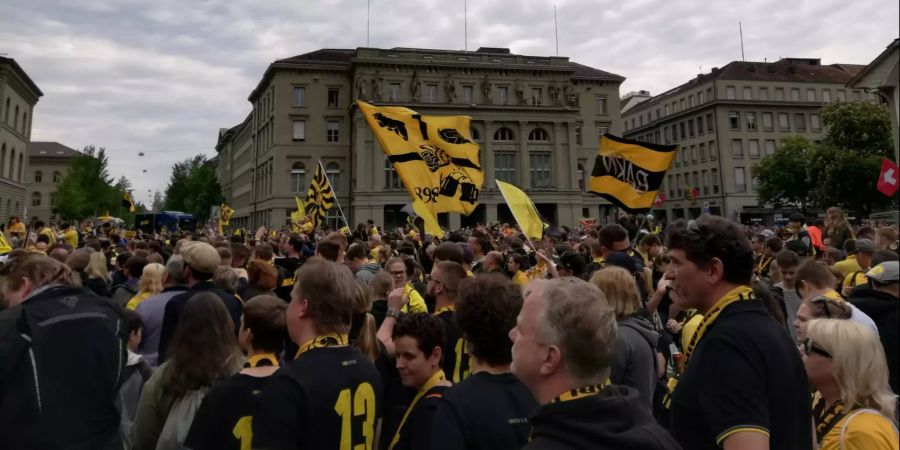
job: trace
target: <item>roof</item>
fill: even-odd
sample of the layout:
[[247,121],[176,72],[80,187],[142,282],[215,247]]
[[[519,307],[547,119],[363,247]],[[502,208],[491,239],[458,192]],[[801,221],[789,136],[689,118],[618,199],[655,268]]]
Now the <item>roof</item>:
[[43,93],[34,82],[27,74],[18,64],[14,59],[6,57],[0,56],[0,65],[7,65],[11,66],[14,72],[16,72],[35,93],[39,97],[43,96]]
[[70,157],[83,154],[82,153],[58,142],[54,142],[32,141],[28,147],[28,156],[61,157]]
[[629,113],[648,109],[697,86],[716,80],[753,81],[803,83],[845,84],[865,66],[853,64],[840,64],[822,65],[819,59],[809,58],[783,58],[775,62],[764,62],[734,61],[721,68],[713,68],[710,73],[701,74],[685,83],[634,106]]
[[861,81],[865,77],[876,67],[889,57],[892,52],[900,49],[900,37],[891,42],[882,53],[877,56],[871,63],[865,66],[859,71],[855,75],[852,79],[848,81],[847,85],[852,86]]
[[344,64],[349,66],[356,53],[356,49],[322,49],[288,58],[276,60],[273,64],[306,64],[313,63]]
[[578,79],[599,79],[617,81],[621,82],[625,80],[625,77],[588,66],[575,62],[568,63],[574,68],[573,78]]

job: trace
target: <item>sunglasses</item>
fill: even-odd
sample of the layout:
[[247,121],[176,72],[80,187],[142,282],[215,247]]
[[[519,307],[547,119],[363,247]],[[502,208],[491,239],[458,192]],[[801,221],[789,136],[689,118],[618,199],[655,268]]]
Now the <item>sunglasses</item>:
[[830,359],[832,356],[830,353],[823,349],[814,345],[814,343],[811,338],[807,337],[803,343],[803,348],[804,352],[808,357],[812,353],[816,353],[822,356]]
[[829,307],[832,301],[826,297],[819,297],[810,301],[814,305],[821,305],[823,311],[826,318],[831,318],[832,316]]

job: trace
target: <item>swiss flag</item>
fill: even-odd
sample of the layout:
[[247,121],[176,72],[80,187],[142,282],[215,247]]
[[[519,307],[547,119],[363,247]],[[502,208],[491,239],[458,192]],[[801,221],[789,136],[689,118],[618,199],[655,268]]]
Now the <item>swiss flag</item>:
[[898,190],[898,178],[900,178],[900,167],[893,162],[887,159],[883,159],[881,170],[878,180],[877,187],[878,191],[891,198]]
[[659,208],[663,207],[666,200],[666,196],[661,192],[658,192],[654,204],[655,207]]

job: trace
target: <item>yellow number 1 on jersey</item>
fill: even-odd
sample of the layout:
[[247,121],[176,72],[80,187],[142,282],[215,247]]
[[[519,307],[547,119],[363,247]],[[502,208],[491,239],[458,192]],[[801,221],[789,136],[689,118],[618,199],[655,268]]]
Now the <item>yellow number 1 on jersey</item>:
[[[340,450],[371,450],[373,447],[376,406],[374,388],[367,382],[363,382],[356,388],[355,393],[351,394],[351,389],[345,389],[340,392],[334,409],[342,418]],[[362,433],[365,440],[363,444],[353,445],[352,426],[352,420],[353,416],[365,416]]]
[[233,428],[232,432],[235,437],[240,440],[240,450],[251,450],[252,436],[252,416],[242,416]]

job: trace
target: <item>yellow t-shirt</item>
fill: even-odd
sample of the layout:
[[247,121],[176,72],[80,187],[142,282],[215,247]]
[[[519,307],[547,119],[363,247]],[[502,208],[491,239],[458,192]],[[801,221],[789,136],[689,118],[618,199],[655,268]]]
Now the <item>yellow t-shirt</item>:
[[868,279],[865,274],[861,271],[857,271],[850,274],[846,275],[842,283],[842,294],[844,297],[848,297],[852,289],[857,286],[864,285],[868,283]]
[[77,231],[73,228],[69,228],[63,232],[63,239],[66,244],[70,246],[74,249],[78,247],[78,235]]
[[[830,429],[820,443],[821,450],[900,450],[900,440],[898,440],[898,432],[889,419],[873,410],[856,410],[848,414]],[[842,448],[841,441],[842,429],[844,434]]]
[[18,233],[20,237],[24,237],[25,231],[26,233],[26,228],[24,224],[21,222],[16,223],[10,226],[8,231],[11,233]]
[[512,279],[518,286],[523,287],[529,282],[529,280],[527,276],[520,270],[515,273],[515,274]]
[[408,302],[401,308],[401,312],[416,313],[426,313],[428,312],[426,303],[420,294],[413,287],[410,283],[404,284],[404,295],[408,297]]
[[48,237],[49,241],[49,244],[52,245],[57,242],[56,241],[56,237],[51,229],[46,227],[41,230],[40,229],[39,235],[43,235]]
[[126,306],[128,309],[135,310],[138,305],[142,302],[154,294],[150,292],[140,292],[130,299]]
[[845,260],[835,263],[834,268],[839,272],[845,277],[853,273],[854,272],[862,270],[862,269],[857,260],[856,255],[849,255]]

